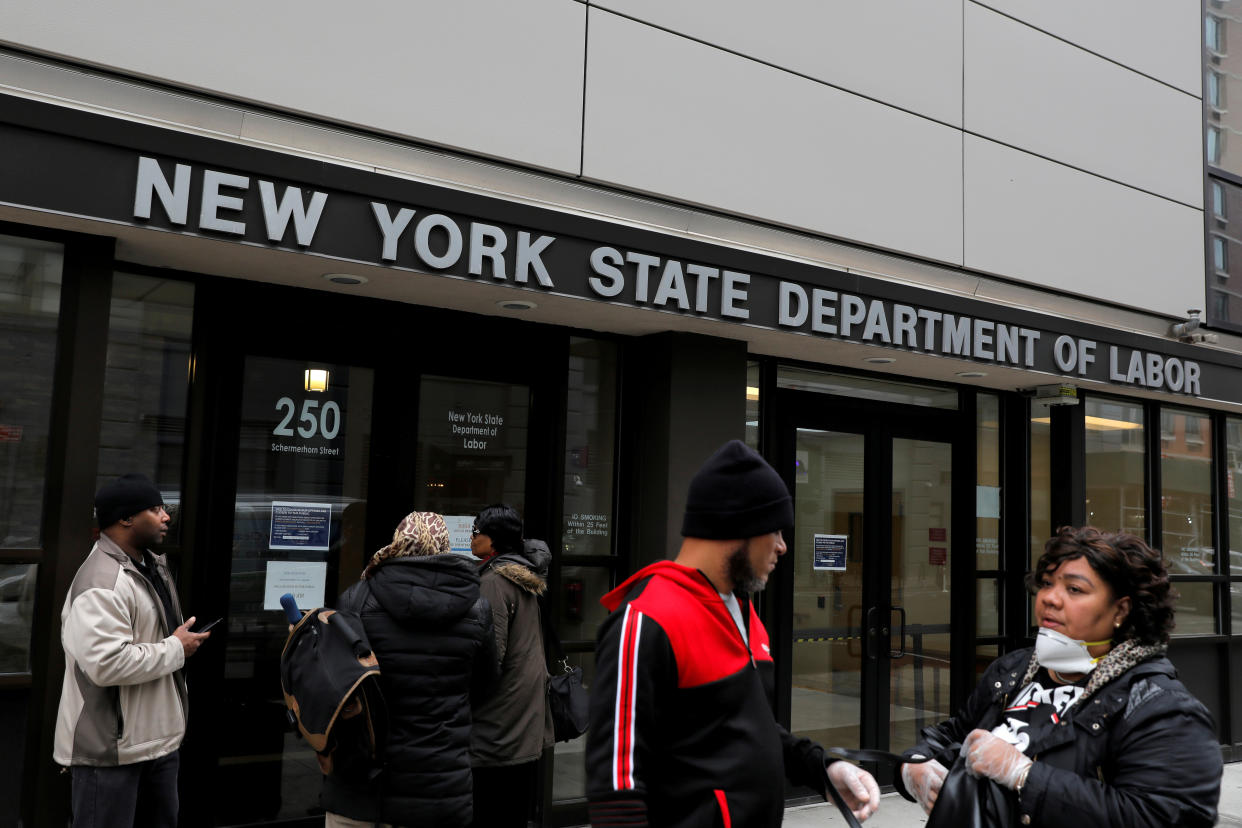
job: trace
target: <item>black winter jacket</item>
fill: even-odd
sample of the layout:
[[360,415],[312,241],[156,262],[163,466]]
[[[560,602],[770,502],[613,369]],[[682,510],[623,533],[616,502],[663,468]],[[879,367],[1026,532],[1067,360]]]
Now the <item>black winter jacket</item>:
[[383,772],[370,787],[349,786],[331,776],[325,777],[322,804],[327,811],[355,819],[402,825],[469,826],[472,821],[472,782],[470,759],[471,700],[488,691],[496,676],[490,606],[480,595],[475,564],[462,556],[448,554],[424,557],[403,557],[383,561],[368,580],[354,584],[342,594],[338,607],[358,612],[381,669],[380,684],[387,708],[388,728]]
[[[1091,825],[1100,828],[1151,828],[1175,826],[1211,826],[1215,822],[1222,770],[1221,755],[1211,714],[1179,681],[1171,661],[1161,656],[1135,665],[1068,712],[1056,729],[1038,745],[1020,797],[1011,794],[1011,805],[1021,824],[1035,826]],[[933,728],[945,742],[960,742],[975,728],[989,730],[1001,723],[1002,710],[1017,691],[1034,651],[1030,648],[1009,653],[992,663],[961,712]],[[907,752],[933,755],[924,743]],[[897,774],[896,785],[904,797],[912,799]]]

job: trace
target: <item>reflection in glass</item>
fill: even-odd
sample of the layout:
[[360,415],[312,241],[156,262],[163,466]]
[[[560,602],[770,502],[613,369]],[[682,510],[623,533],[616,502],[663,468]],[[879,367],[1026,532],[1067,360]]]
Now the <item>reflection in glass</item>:
[[[1234,575],[1242,575],[1242,419],[1230,417],[1225,422],[1227,443],[1226,464],[1226,500],[1229,531],[1229,572]],[[1242,633],[1242,628],[1235,627],[1235,633]],[[1235,613],[1240,606],[1235,602]]]
[[0,235],[0,388],[4,389],[0,410],[0,467],[6,471],[0,478],[0,549],[38,549],[42,544],[41,528],[52,392],[51,379],[55,364],[63,253],[61,245]]
[[1001,506],[999,410],[999,398],[993,394],[979,393],[976,398],[976,444],[977,448],[976,467],[977,482],[976,503],[976,569],[986,570],[999,568],[999,549]]
[[999,624],[1001,614],[1000,593],[996,578],[978,578],[976,582],[976,610],[977,614],[976,625],[977,635],[982,636],[998,635],[1000,633]]
[[[859,747],[862,664],[863,591],[864,441],[863,435],[801,429],[797,431],[794,488],[796,538],[786,540],[794,566],[792,666],[791,730],[825,745]],[[845,543],[844,560],[831,563],[834,568],[815,569],[812,546],[815,534],[836,536]]]
[[163,494],[171,520],[165,546],[178,546],[180,529],[180,491],[190,368],[190,354],[195,288],[189,282],[118,273],[113,278],[108,335],[107,362],[100,441],[97,487],[123,474],[137,471],[151,478]]
[[1231,598],[1231,622],[1232,624],[1231,635],[1236,636],[1242,635],[1242,582],[1230,582]]
[[[585,770],[584,755],[588,733],[575,739],[555,744],[554,769],[552,784],[553,801],[585,797]],[[583,686],[589,690],[592,685],[595,665],[593,652],[582,652],[568,655],[568,663],[572,666],[578,666],[583,670]]]
[[999,645],[976,645],[975,672],[976,680],[980,679],[992,661],[1000,655],[999,649]]
[[[889,745],[906,746],[915,743],[923,727],[949,717],[951,581],[952,515],[951,444],[907,439],[892,440],[892,606],[905,608],[905,635],[893,641],[906,655],[890,662]],[[900,627],[900,617],[889,622]]]
[[609,612],[600,604],[600,598],[611,589],[611,572],[607,567],[563,566],[560,570],[561,608],[557,620],[557,629],[562,642],[577,641],[594,642],[598,628]]
[[38,565],[22,563],[18,564],[0,564],[0,674],[28,673],[30,669],[29,660],[30,642]]
[[[219,800],[219,824],[237,824],[307,817],[318,812],[322,776],[312,748],[288,731],[278,671],[280,653],[287,635],[287,622],[276,601],[291,582],[304,585],[299,604],[305,608],[333,604],[344,587],[356,580],[369,551],[363,547],[370,440],[373,373],[368,369],[253,356],[244,361],[237,479],[228,604],[223,637],[225,648],[219,715],[231,725],[218,734],[220,759],[212,789],[231,792]],[[303,374],[311,367],[329,372],[328,388],[322,392],[306,392]]]
[[1179,595],[1175,605],[1175,628],[1172,635],[1179,636],[1217,633],[1215,620],[1214,586],[1211,582],[1176,582],[1173,587]]
[[1212,541],[1212,489],[1211,424],[1208,416],[1194,412],[1163,408],[1161,412],[1161,468],[1163,525],[1161,547],[1166,565],[1171,575],[1197,575],[1212,574],[1214,570],[1215,552]]
[[1047,406],[1033,403],[1031,409],[1029,444],[1030,448],[1030,563],[1029,570],[1033,570],[1036,562],[1043,553],[1045,543],[1052,534],[1051,512],[1050,427],[1049,411]]
[[[617,348],[612,342],[574,337],[570,342],[566,421],[564,504],[563,553],[574,555],[611,555],[615,523],[612,512],[615,461],[617,362]],[[596,604],[603,593],[588,593],[588,601]]]
[[781,366],[778,370],[777,387],[904,404],[956,410],[959,404],[957,389],[906,382],[901,382],[854,375],[839,374],[792,366]]
[[418,509],[449,516],[474,516],[487,504],[506,503],[525,515],[526,457],[530,392],[524,385],[424,376],[420,386],[418,444],[415,467],[415,504]]
[[746,399],[745,414],[745,443],[755,450],[759,450],[760,374],[760,367],[758,362],[752,360],[747,363],[747,373],[745,395]]
[[1086,504],[1087,523],[1109,532],[1128,532],[1142,538],[1146,536],[1144,410],[1142,405],[1092,397],[1085,402]]

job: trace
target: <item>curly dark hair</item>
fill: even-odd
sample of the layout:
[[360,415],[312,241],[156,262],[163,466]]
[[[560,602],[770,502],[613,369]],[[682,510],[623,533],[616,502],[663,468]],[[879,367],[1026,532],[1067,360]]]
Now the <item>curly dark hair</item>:
[[1166,644],[1174,624],[1174,603],[1178,595],[1171,586],[1169,576],[1160,554],[1139,537],[1126,533],[1105,533],[1092,526],[1076,527],[1065,526],[1058,529],[1055,535],[1046,542],[1044,551],[1034,569],[1027,577],[1027,585],[1032,593],[1037,592],[1042,579],[1068,560],[1085,558],[1090,566],[1111,588],[1115,598],[1127,597],[1131,598],[1131,609],[1114,636],[1115,642],[1133,638],[1144,644]]

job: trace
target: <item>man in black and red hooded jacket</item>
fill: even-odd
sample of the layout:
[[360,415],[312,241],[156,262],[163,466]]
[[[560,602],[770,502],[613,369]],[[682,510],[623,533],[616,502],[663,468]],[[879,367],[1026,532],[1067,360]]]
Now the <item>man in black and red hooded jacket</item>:
[[762,588],[785,548],[781,530],[793,524],[792,500],[781,478],[761,456],[736,439],[713,454],[691,481],[682,531],[683,541],[676,559],[648,565],[602,599],[611,614],[599,631],[586,760],[592,826],[673,828],[722,825],[743,828],[779,826],[783,816],[783,778],[827,794],[826,784],[833,784],[859,819],[867,819],[878,806],[880,790],[871,776],[849,762],[827,762],[822,746],[794,736],[776,722],[772,710],[774,671],[768,636],[748,597]]

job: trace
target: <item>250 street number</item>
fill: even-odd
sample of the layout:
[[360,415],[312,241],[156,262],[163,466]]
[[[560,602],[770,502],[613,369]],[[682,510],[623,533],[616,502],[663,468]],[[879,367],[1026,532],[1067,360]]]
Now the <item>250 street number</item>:
[[[318,400],[306,399],[302,401],[301,413],[298,419],[300,424],[296,430],[297,435],[308,439],[320,434],[327,440],[335,439],[339,431],[341,418],[338,404],[334,401],[325,402],[316,417],[316,410],[320,404]],[[277,436],[294,436],[295,430],[290,426],[297,410],[295,402],[290,397],[281,397],[276,404],[277,411],[285,409],[286,413],[284,418],[272,433]]]

